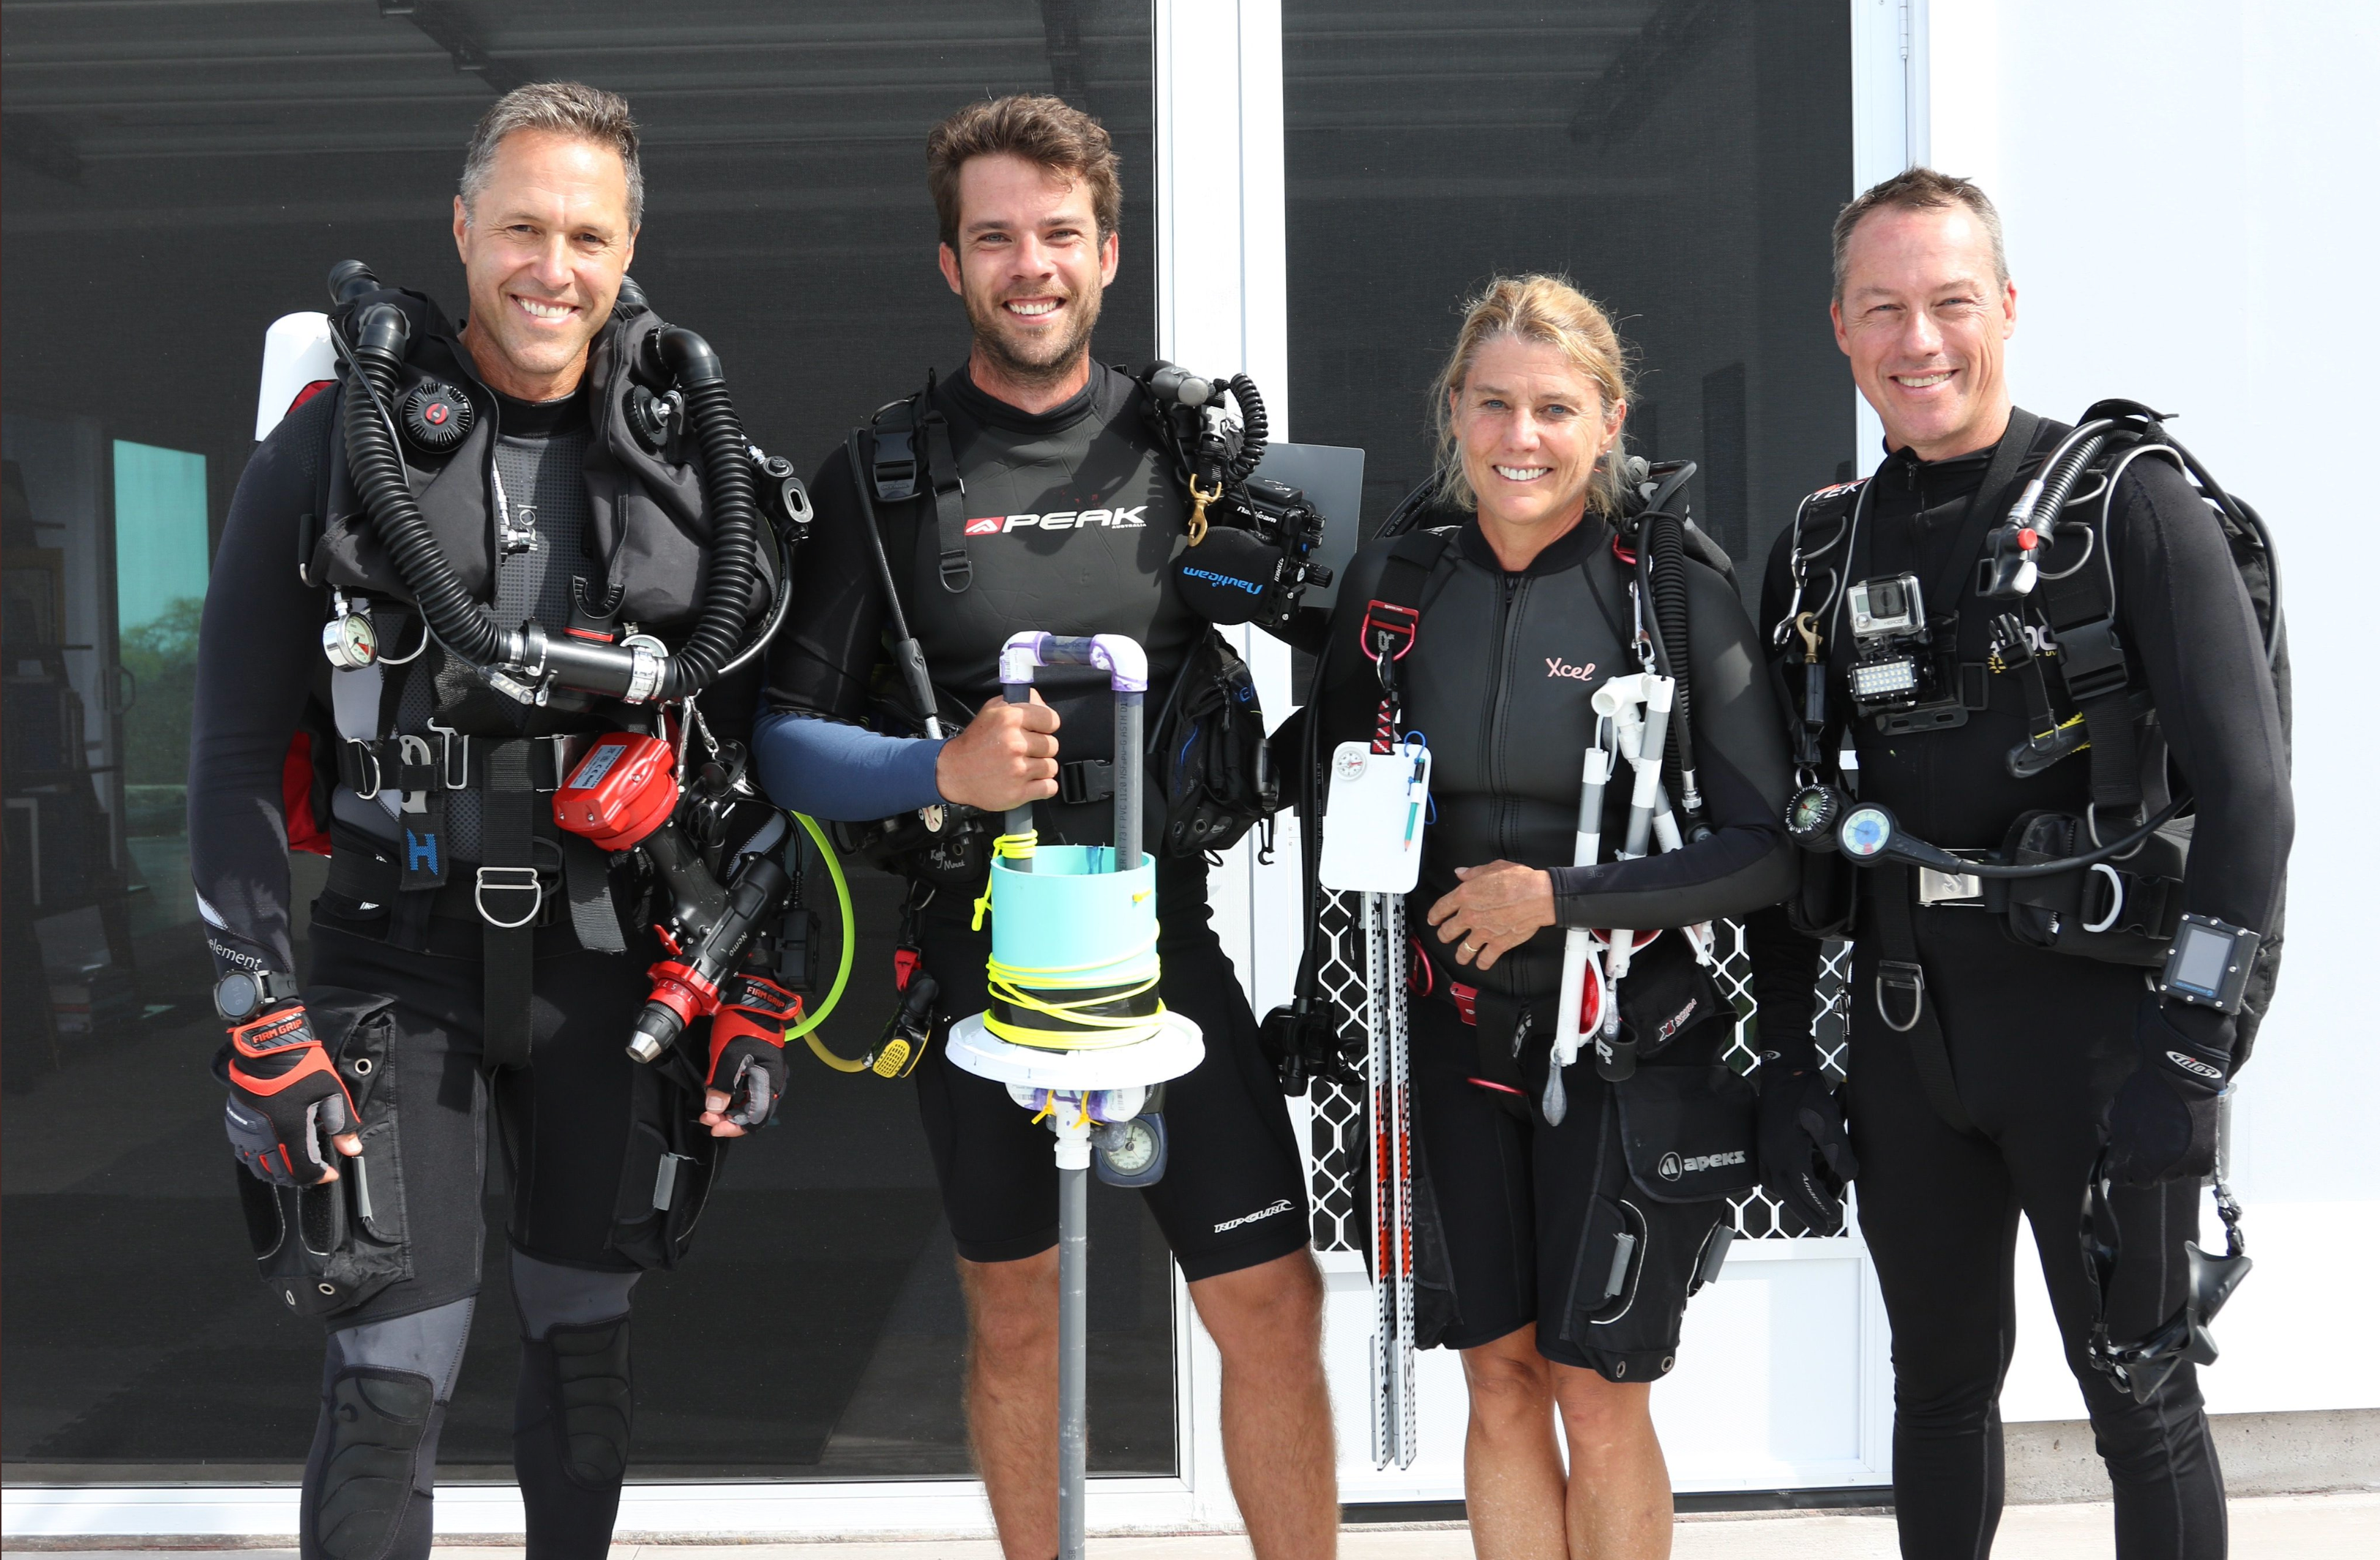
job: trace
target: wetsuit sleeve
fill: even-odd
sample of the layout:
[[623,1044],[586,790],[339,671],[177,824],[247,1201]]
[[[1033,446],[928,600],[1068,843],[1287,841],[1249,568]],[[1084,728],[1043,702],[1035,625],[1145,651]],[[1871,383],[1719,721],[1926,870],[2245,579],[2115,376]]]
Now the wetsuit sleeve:
[[1734,594],[1716,574],[1696,565],[1688,567],[1694,747],[1710,835],[1682,849],[1633,860],[1552,869],[1558,922],[1565,926],[1670,927],[1747,913],[1781,901],[1793,888],[1797,862],[1780,824],[1791,784],[1781,714],[1776,706],[1758,636]]
[[[1777,1051],[1786,1070],[1809,1070],[1816,1066],[1813,1029],[1816,1010],[1815,989],[1823,951],[1820,941],[1796,931],[1782,906],[1769,906],[1746,917],[1746,939],[1763,1049]],[[1772,625],[1783,616],[1791,597],[1790,553],[1791,532],[1779,536],[1764,577],[1758,625]],[[1780,723],[1789,712],[1779,710]]]
[[2294,821],[2288,735],[2256,620],[2217,519],[2184,477],[2165,460],[2146,456],[2131,464],[2117,499],[2121,544],[2117,552],[2119,627],[2152,695],[2178,772],[2177,788],[2192,795],[2196,818],[2183,895],[2183,909],[2272,935],[2278,929]]
[[941,742],[870,732],[858,723],[870,712],[870,693],[881,655],[888,614],[847,449],[838,448],[822,464],[811,490],[815,519],[801,556],[788,624],[771,649],[767,687],[756,728],[755,755],[762,783],[779,804],[817,816],[851,821],[885,817],[940,801],[933,775]]
[[320,647],[325,596],[298,578],[296,566],[299,517],[315,509],[334,396],[323,394],[285,419],[253,454],[234,493],[201,616],[188,780],[188,818],[193,883],[220,973],[236,967],[295,973],[290,934],[290,888],[282,776],[293,737],[304,719],[316,673],[327,671]]
[[845,821],[863,821],[891,816],[941,802],[936,780],[936,764],[944,741],[890,737],[856,725],[789,710],[771,710],[759,717],[756,747],[761,781],[771,797],[783,806],[818,817]]

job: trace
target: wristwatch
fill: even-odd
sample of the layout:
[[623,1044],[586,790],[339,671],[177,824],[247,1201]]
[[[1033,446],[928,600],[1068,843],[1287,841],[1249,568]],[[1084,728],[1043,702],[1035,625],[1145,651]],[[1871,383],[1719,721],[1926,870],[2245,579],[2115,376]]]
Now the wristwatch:
[[274,972],[237,970],[222,977],[213,987],[213,999],[217,1011],[225,1022],[236,1024],[246,1022],[276,1003],[298,998],[300,986],[294,977]]

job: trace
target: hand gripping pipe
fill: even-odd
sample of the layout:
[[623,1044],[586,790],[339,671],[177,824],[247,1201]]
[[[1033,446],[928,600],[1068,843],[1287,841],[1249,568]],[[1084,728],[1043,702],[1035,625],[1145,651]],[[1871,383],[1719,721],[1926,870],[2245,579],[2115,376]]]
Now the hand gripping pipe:
[[[1042,666],[1086,665],[1107,671],[1114,695],[1113,799],[1115,871],[1137,869],[1143,856],[1141,741],[1148,678],[1146,654],[1136,642],[1123,635],[1063,636],[1031,630],[1010,636],[999,657],[1000,678],[1007,703],[1029,703],[1035,671]],[[1033,832],[1032,805],[1029,802],[1008,811],[1003,828],[1007,836],[1021,837]],[[1030,857],[1010,857],[1016,870],[1030,871]]]
[[[477,665],[517,670],[533,686],[547,681],[634,703],[681,698],[707,684],[737,652],[758,553],[758,509],[748,450],[713,349],[693,332],[668,326],[647,338],[643,374],[680,385],[700,449],[706,509],[712,527],[708,574],[698,625],[677,654],[572,639],[532,621],[512,630],[501,629],[464,587],[432,535],[413,496],[390,412],[410,332],[408,317],[393,304],[366,305],[356,317],[350,358],[357,379],[343,405],[343,434],[351,478],[373,520],[375,530],[433,634],[450,652]],[[361,263],[347,260],[331,272],[332,296],[343,305],[378,285]]]

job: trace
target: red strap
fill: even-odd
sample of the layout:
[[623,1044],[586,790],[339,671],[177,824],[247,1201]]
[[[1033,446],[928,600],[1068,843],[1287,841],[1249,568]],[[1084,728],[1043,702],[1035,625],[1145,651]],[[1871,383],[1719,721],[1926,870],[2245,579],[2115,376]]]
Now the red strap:
[[1390,659],[1402,659],[1411,649],[1417,636],[1419,612],[1416,607],[1403,606],[1375,599],[1368,602],[1362,626],[1362,644],[1366,655],[1376,657],[1382,653],[1381,637],[1392,642],[1393,647],[1387,651]]
[[332,840],[313,804],[315,780],[311,733],[302,731],[294,734],[284,760],[282,781],[285,829],[289,850],[325,856],[332,855]]

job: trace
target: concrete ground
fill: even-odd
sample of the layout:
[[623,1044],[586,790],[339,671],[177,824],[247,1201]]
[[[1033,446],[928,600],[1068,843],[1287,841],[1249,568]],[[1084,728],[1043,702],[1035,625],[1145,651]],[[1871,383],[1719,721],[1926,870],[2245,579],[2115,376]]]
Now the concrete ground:
[[[1891,1517],[1884,1514],[1805,1512],[1687,1516],[1678,1521],[1674,1560],[1892,1560],[1898,1555]],[[2231,1501],[2232,1554],[2241,1560],[2368,1560],[2380,1554],[2380,1493],[2244,1497]],[[617,1544],[610,1560],[1000,1560],[998,1547],[989,1539],[791,1543]],[[2007,1560],[2101,1560],[2113,1554],[2109,1507],[2101,1502],[2010,1506],[2001,1521],[1996,1551]],[[1471,1560],[1468,1532],[1457,1523],[1404,1528],[1354,1527],[1342,1532],[1341,1560]],[[1244,1560],[1249,1551],[1235,1535],[1093,1538],[1090,1560]],[[176,1549],[174,1560],[296,1560],[295,1549]],[[438,1560],[520,1560],[520,1547],[442,1544]],[[161,1550],[76,1550],[76,1560],[158,1560]]]

